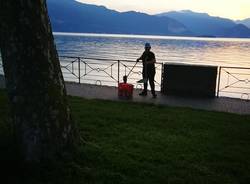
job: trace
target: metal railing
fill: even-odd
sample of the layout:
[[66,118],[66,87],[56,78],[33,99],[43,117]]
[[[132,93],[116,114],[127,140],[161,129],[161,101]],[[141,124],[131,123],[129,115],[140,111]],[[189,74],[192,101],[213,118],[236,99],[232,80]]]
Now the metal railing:
[[[123,80],[123,76],[128,74],[133,67],[136,61],[130,60],[115,60],[111,59],[89,58],[82,57],[60,56],[59,59],[60,59],[61,67],[65,81],[91,84],[100,85],[117,86],[117,84]],[[218,68],[216,95],[218,97],[229,97],[238,98],[246,100],[250,100],[250,68],[242,67],[228,67],[222,66]],[[128,82],[134,84],[135,88],[142,88],[144,84],[136,82],[142,79],[142,64],[140,61],[134,68],[131,73],[128,79]],[[155,78],[156,90],[160,92],[162,81],[163,63],[156,62],[156,74]],[[0,74],[4,75],[3,66],[0,60]]]
[[[60,61],[63,74],[66,81],[71,81],[81,83],[85,83],[101,85],[115,86],[123,80],[123,76],[128,74],[131,70],[131,72],[128,78],[128,82],[134,84],[136,88],[142,88],[142,83],[137,82],[142,79],[142,62],[138,62],[136,65],[136,61],[130,60],[118,60],[108,59],[92,58],[74,57],[64,56],[60,56]],[[161,79],[162,81],[161,75],[162,71],[163,63],[156,63],[156,73],[155,80],[156,90],[160,91],[161,87]],[[133,68],[134,64],[136,66]]]
[[247,100],[250,100],[250,68],[238,67],[219,67],[218,69],[218,73],[217,92],[217,97],[221,96],[225,96]]

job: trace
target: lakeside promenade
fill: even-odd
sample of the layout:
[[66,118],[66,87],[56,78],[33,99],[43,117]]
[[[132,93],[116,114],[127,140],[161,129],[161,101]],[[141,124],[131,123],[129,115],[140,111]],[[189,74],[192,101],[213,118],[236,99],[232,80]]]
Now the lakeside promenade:
[[169,96],[163,95],[159,92],[157,92],[157,98],[155,99],[152,98],[151,93],[148,94],[148,96],[144,97],[138,95],[141,90],[135,89],[134,91],[133,98],[129,100],[122,100],[118,98],[117,91],[117,87],[101,86],[87,84],[83,84],[73,83],[66,82],[66,86],[68,95],[82,97],[88,99],[97,99],[117,101],[125,102],[148,103],[146,104],[164,105],[174,107],[186,107],[195,109],[212,111],[225,112],[239,114],[246,114],[250,115],[250,101],[238,99],[224,97],[214,98],[194,98],[174,96]]
[[[239,99],[229,98],[225,97],[213,98],[195,98],[171,96],[162,95],[160,92],[157,92],[157,98],[155,99],[152,98],[150,92],[147,97],[142,97],[138,95],[141,90],[135,89],[134,94],[132,99],[128,100],[122,100],[118,98],[117,91],[117,87],[102,86],[87,84],[81,84],[70,82],[66,82],[66,86],[68,95],[80,97],[88,99],[96,99],[118,101],[125,102],[148,103],[146,104],[164,105],[174,107],[186,107],[195,109],[212,111],[225,112],[239,114],[246,114],[250,115],[250,101]],[[0,88],[4,88],[4,77],[0,75]]]

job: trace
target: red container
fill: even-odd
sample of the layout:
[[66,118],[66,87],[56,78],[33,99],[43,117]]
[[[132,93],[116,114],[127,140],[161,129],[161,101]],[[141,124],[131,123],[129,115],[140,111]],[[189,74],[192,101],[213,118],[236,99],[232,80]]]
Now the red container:
[[133,97],[133,90],[134,86],[132,84],[124,83],[119,83],[118,88],[118,97],[124,99],[128,99]]

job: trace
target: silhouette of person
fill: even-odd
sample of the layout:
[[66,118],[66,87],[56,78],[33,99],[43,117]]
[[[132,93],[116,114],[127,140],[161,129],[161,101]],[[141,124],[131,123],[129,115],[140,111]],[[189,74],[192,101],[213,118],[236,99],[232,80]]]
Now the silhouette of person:
[[145,50],[141,56],[141,57],[137,59],[137,63],[140,60],[142,60],[143,66],[143,72],[142,70],[143,77],[144,87],[143,91],[138,95],[142,96],[146,96],[147,94],[147,89],[148,81],[149,81],[151,89],[152,97],[154,98],[158,97],[157,96],[155,92],[155,86],[154,81],[155,73],[155,64],[156,60],[155,55],[154,53],[149,50],[151,50],[151,46],[150,43],[146,43],[145,46]]

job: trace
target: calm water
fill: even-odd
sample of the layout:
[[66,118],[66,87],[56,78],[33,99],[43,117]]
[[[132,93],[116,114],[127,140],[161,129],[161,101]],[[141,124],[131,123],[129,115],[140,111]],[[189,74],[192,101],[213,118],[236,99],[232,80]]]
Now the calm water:
[[156,56],[158,62],[185,63],[194,64],[228,66],[233,66],[250,67],[250,39],[213,38],[199,38],[179,37],[157,36],[124,35],[94,34],[71,34],[55,33],[55,41],[60,55],[102,58],[117,59],[125,59],[134,60],[140,56],[144,49],[144,42],[150,42],[152,46],[152,51],[155,52]]

